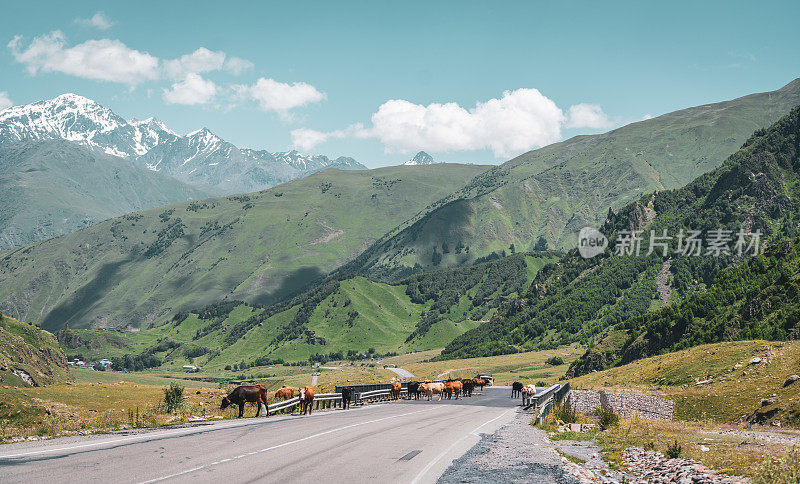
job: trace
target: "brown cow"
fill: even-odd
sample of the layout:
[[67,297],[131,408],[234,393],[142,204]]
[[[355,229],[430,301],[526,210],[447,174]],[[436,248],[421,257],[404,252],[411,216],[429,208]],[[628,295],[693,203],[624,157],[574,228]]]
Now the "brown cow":
[[306,413],[311,414],[313,405],[314,395],[313,387],[307,387],[302,387],[299,391],[301,415],[305,415]]
[[276,391],[275,396],[276,399],[286,400],[289,399],[294,398],[294,392],[293,388],[287,387],[286,388],[285,386],[280,389]]
[[487,381],[483,379],[477,378],[473,378],[473,382],[474,381],[476,386],[480,387],[480,390],[483,390],[483,388],[487,383]]
[[223,410],[231,405],[239,405],[238,419],[243,417],[245,403],[256,403],[257,409],[256,417],[261,414],[262,404],[266,410],[266,416],[270,416],[267,401],[267,391],[265,386],[261,385],[247,385],[236,387],[228,396],[223,397],[220,409]]
[[462,392],[463,386],[461,382],[456,380],[444,382],[444,393],[447,399],[452,399],[455,395],[455,399],[459,399]]
[[399,382],[393,382],[392,385],[391,393],[392,399],[396,401],[399,400],[402,387],[401,383]]

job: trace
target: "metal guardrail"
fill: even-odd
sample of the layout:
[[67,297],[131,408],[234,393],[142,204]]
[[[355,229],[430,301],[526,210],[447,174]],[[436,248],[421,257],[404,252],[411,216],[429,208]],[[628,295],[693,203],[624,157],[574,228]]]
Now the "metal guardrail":
[[[368,401],[376,401],[389,400],[391,397],[391,389],[379,389],[355,394],[355,401],[361,403]],[[407,394],[407,389],[401,387],[400,396]]]
[[559,403],[564,400],[569,398],[570,385],[568,381],[565,385],[556,385],[558,386],[557,390],[551,393],[543,402],[539,408],[539,411],[536,420],[537,425],[542,423],[542,422],[550,413],[554,405]]
[[[322,394],[316,394],[313,401],[316,405],[316,409],[319,409],[321,404],[324,407],[336,406],[336,402],[340,402],[342,397],[341,393],[324,393]],[[269,405],[269,412],[277,412],[299,405],[300,401],[300,397],[295,397],[284,401]]]
[[555,384],[538,392],[534,395],[529,398],[523,398],[522,406],[527,410],[531,407],[538,408],[544,401],[552,396],[560,387],[561,385]]
[[290,399],[289,399],[282,402],[271,405],[269,405],[269,412],[276,412],[290,408],[298,405],[300,401],[300,397],[295,397]]

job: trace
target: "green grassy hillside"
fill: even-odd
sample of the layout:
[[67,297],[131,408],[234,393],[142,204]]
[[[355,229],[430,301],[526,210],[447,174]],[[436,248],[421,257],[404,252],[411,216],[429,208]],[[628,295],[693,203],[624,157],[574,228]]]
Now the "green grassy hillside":
[[0,385],[17,386],[41,386],[52,383],[66,380],[70,378],[64,353],[53,335],[34,326],[0,314]]
[[0,249],[7,249],[48,238],[67,234],[106,219],[132,212],[177,202],[205,198],[215,194],[211,189],[203,190],[133,164],[129,161],[88,149],[64,140],[24,142],[0,148],[0,242]]
[[[783,386],[790,375],[797,374],[800,363],[800,344],[796,341],[779,342],[758,340],[747,340],[702,345],[662,355],[646,358],[618,367],[585,375],[573,380],[572,385],[577,388],[635,388],[652,391],[655,387],[666,396],[675,401],[676,417],[683,420],[711,419],[719,422],[736,423],[744,420],[764,424],[775,422],[796,426],[800,423],[800,381]],[[777,397],[773,403],[762,406],[761,400]],[[748,364],[755,357],[761,358],[761,364]]]
[[[690,108],[628,125],[600,135],[580,136],[527,153],[479,175],[462,190],[438,202],[433,210],[388,234],[344,269],[387,279],[398,279],[412,272],[415,266],[454,265],[515,245],[518,250],[531,250],[540,236],[545,236],[551,247],[572,248],[576,234],[584,226],[600,227],[610,207],[616,210],[648,193],[681,187],[700,175],[717,167],[741,146],[754,130],[769,126],[800,102],[800,83],[799,79],[776,91],[752,95],[729,101]],[[451,252],[438,259],[442,245],[470,247],[468,252]]]
[[[523,300],[499,314],[488,323],[455,339],[443,352],[441,358],[490,355],[578,342],[590,344],[611,327],[629,332],[624,339],[618,334],[607,337],[590,359],[575,366],[585,372],[620,360],[613,349],[622,342],[627,360],[693,345],[723,340],[762,338],[785,339],[798,330],[796,243],[779,240],[800,235],[797,216],[800,208],[800,149],[800,105],[767,130],[760,130],[719,168],[700,177],[684,188],[649,195],[611,215],[602,229],[612,243],[609,251],[600,256],[585,260],[574,250],[558,263],[541,270]],[[761,232],[761,243],[771,246],[769,253],[736,270],[718,272],[727,267],[740,265],[744,258],[736,253],[734,237],[728,244],[729,253],[716,258],[708,252],[709,230],[721,228],[735,235],[741,229]],[[642,230],[642,255],[613,255],[615,237],[625,230]],[[677,249],[679,231],[701,230],[706,241],[703,256],[682,255]],[[659,250],[646,256],[651,230],[660,235],[665,231],[672,236],[666,258]],[[645,314],[666,304],[665,308],[653,314]]]
[[226,297],[264,304],[292,294],[358,254],[373,241],[437,199],[458,189],[487,167],[468,165],[439,164],[415,167],[396,167],[356,171],[328,170],[257,193],[183,203],[127,215],[91,226],[81,231],[0,254],[0,308],[8,314],[56,330],[69,323],[72,328],[142,326],[184,309],[200,307]]
[[253,306],[237,301],[224,302],[177,315],[165,324],[137,332],[90,330],[59,331],[58,337],[68,354],[90,359],[135,356],[127,361],[115,362],[116,366],[124,365],[132,369],[161,365],[166,369],[176,369],[190,363],[210,369],[218,369],[236,364],[243,367],[268,364],[275,361],[340,360],[354,354],[402,352],[440,348],[457,336],[480,325],[507,300],[524,291],[539,269],[547,263],[557,260],[557,253],[515,255],[464,268],[421,274],[397,284],[386,284],[358,276],[328,282],[287,302],[271,306]]

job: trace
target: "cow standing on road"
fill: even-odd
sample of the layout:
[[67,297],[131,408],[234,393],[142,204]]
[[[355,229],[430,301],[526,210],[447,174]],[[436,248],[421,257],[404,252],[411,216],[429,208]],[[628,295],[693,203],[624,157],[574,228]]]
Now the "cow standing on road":
[[512,383],[512,389],[511,398],[513,398],[521,396],[523,385],[521,382],[516,381]]
[[442,400],[442,396],[444,389],[444,383],[438,383],[426,382],[420,386],[420,389],[425,396],[426,396],[428,401],[431,401],[433,395],[438,393],[440,402]]
[[465,396],[472,397],[473,389],[474,391],[475,383],[470,379],[464,379],[463,381],[462,379],[463,392],[463,396]]
[[457,380],[453,380],[445,382],[444,387],[444,393],[447,399],[452,399],[455,395],[455,399],[459,399],[463,388],[463,386],[461,382]]
[[307,413],[310,415],[312,411],[313,402],[314,398],[314,392],[312,387],[301,387],[299,393],[300,398],[300,402],[301,415],[305,415]]
[[483,379],[479,378],[474,378],[473,380],[475,383],[480,389],[482,391],[484,386],[487,384],[487,381]]
[[352,391],[352,389],[348,387],[343,387],[341,390],[342,405],[342,409],[349,409],[351,401]]
[[420,382],[407,382],[407,392],[409,399],[419,400],[420,396]]
[[396,401],[399,400],[402,387],[401,383],[398,381],[392,383],[392,387],[391,392],[392,399]]
[[535,385],[530,384],[524,386],[522,390],[522,397],[523,405],[530,405],[532,400],[536,393],[536,389]]
[[262,414],[262,404],[266,411],[266,416],[269,416],[267,400],[267,391],[265,386],[261,385],[246,385],[236,387],[231,393],[222,399],[220,409],[223,410],[229,406],[234,405],[239,405],[238,418],[243,418],[245,403],[256,403],[257,407],[256,417]]

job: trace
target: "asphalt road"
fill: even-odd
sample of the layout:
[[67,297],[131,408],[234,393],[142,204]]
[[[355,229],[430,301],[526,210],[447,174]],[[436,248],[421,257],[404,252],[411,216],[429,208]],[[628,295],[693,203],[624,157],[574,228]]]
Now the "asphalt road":
[[452,462],[478,442],[482,433],[491,433],[513,417],[518,400],[509,398],[509,389],[485,388],[481,394],[458,401],[405,401],[368,405],[347,410],[321,411],[310,416],[284,416],[223,421],[175,429],[160,429],[85,437],[73,437],[0,446],[0,481],[7,483],[46,480],[48,484],[62,482],[214,482],[357,482],[370,481],[415,483],[434,482]]

